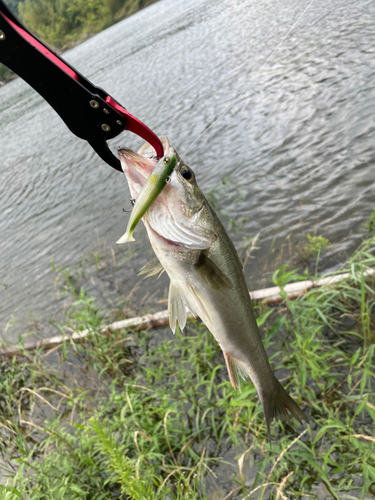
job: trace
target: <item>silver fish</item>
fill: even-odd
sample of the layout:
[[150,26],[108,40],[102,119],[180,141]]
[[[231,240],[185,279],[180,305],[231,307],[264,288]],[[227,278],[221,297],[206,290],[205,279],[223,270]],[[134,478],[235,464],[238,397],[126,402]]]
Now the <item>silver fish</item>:
[[[177,323],[182,330],[186,324],[186,308],[203,321],[221,347],[232,386],[240,390],[239,375],[245,380],[249,377],[255,386],[264,410],[269,438],[270,434],[270,424],[273,418],[284,420],[294,417],[300,422],[308,419],[273,374],[261,339],[241,264],[234,246],[217,216],[196,183],[194,172],[177,156],[178,161],[168,183],[143,218],[150,242],[157,258],[146,266],[144,271],[153,274],[164,269],[170,278],[169,299],[170,326],[174,333]],[[139,152],[120,160],[134,199],[151,172],[149,160],[155,152],[147,143]],[[165,155],[175,153],[167,138],[162,136]]]

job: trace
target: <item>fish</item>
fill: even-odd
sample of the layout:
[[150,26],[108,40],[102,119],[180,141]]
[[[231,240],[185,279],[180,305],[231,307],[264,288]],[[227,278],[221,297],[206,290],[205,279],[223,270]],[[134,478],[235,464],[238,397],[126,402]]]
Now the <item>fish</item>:
[[[257,391],[265,415],[268,437],[271,442],[270,425],[273,419],[290,420],[293,416],[300,423],[309,421],[305,414],[282,386],[273,373],[259,332],[241,262],[235,248],[224,227],[197,184],[193,170],[184,163],[170,144],[166,136],[161,136],[165,154],[176,153],[177,164],[170,176],[170,181],[144,215],[142,219],[156,258],[144,267],[150,276],[164,269],[170,279],[168,302],[170,328],[175,332],[178,325],[183,331],[187,320],[187,310],[201,319],[218,343],[223,353],[230,381],[234,390],[240,388],[240,377],[245,380],[250,379]],[[151,172],[154,149],[147,143],[138,151],[119,156],[132,196],[136,197]]]
[[[132,235],[135,228],[141,218],[157,197],[165,185],[176,164],[176,155],[172,153],[168,155],[165,155],[157,162],[148,178],[147,178],[140,191],[135,201],[127,227],[125,234],[115,243],[119,244],[123,244],[130,241],[135,241]],[[118,154],[120,158],[129,154],[129,149],[123,148],[118,150]]]

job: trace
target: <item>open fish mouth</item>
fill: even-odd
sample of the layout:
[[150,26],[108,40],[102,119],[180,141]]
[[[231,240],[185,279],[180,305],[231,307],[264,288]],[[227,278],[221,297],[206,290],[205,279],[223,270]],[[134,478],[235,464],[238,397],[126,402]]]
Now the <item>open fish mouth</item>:
[[[136,199],[141,189],[150,175],[158,160],[154,149],[148,142],[136,153],[127,148],[120,148],[117,152],[128,183],[132,198]],[[174,149],[170,146],[168,138],[165,136],[160,136],[160,139],[163,145],[165,155],[173,153]]]
[[[177,173],[178,163],[176,168],[169,177],[169,182],[164,188],[142,218],[147,229],[152,230],[154,237],[158,235],[168,245],[178,246],[194,250],[202,250],[207,248],[217,239],[217,235],[203,226],[207,224],[199,222],[205,218],[203,212],[207,211],[206,202],[202,194],[200,203],[193,199],[194,209],[189,205],[189,210],[185,209],[191,200],[190,191],[186,191],[182,183],[187,182]],[[147,143],[136,153],[126,148],[119,149],[118,154],[128,183],[132,198],[137,199],[138,195],[150,176],[158,160],[154,148]],[[175,154],[179,163],[178,155],[165,136],[161,136],[160,139],[163,145],[165,155]]]
[[132,151],[126,148],[122,148],[118,150],[118,155],[121,162],[121,165],[126,177],[128,183],[132,198],[136,199],[141,189],[150,175],[157,162],[157,158],[152,157],[148,158]]

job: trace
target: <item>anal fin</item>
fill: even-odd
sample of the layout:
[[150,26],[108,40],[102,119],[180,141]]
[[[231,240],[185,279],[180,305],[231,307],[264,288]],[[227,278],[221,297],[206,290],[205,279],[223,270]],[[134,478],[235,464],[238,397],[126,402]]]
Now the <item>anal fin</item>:
[[233,288],[233,284],[230,280],[208,256],[203,252],[201,252],[195,265],[195,268],[201,280],[208,286],[212,289],[218,291],[225,289],[229,289]]
[[231,384],[232,384],[234,391],[237,387],[240,393],[241,391],[239,377],[240,375],[245,381],[247,377],[246,372],[242,364],[234,358],[227,353],[223,351],[223,353]]

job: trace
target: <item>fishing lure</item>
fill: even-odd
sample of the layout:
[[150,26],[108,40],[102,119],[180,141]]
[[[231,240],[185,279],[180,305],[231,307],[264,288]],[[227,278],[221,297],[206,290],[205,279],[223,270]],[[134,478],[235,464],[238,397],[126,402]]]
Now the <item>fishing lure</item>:
[[[168,179],[176,165],[177,158],[175,153],[174,153],[163,156],[157,163],[141,189],[135,201],[127,227],[125,234],[115,243],[119,244],[123,244],[130,241],[135,241],[132,234],[139,221],[150,207],[167,183]],[[120,150],[118,152],[121,160],[122,153],[128,153],[128,150]]]

